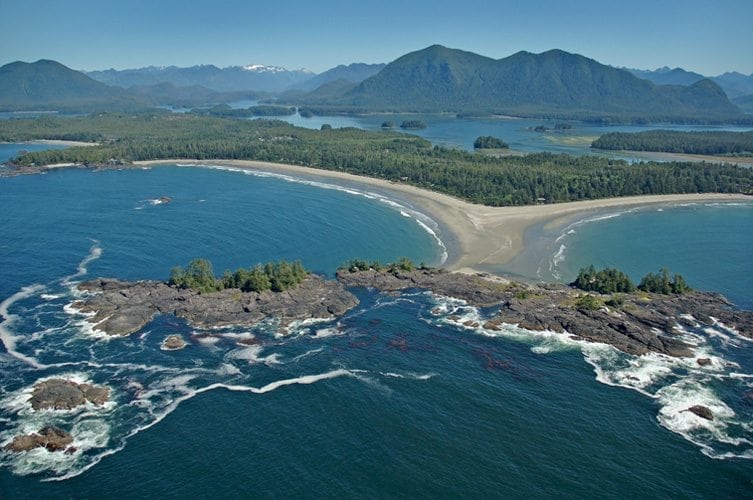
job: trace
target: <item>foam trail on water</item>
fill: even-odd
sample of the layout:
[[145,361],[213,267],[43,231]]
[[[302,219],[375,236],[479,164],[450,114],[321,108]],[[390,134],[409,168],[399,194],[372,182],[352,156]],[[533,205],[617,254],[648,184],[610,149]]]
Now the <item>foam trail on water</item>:
[[102,254],[102,249],[99,245],[98,241],[94,240],[88,255],[80,262],[77,268],[77,272],[62,279],[60,283],[64,286],[69,286],[77,279],[87,274],[88,270],[87,266],[93,261],[98,259]]
[[0,305],[0,315],[4,318],[0,324],[0,339],[10,355],[36,368],[40,369],[46,366],[38,362],[35,358],[24,355],[16,350],[16,342],[19,337],[12,335],[9,327],[18,320],[18,315],[9,314],[8,309],[14,304],[19,301],[32,296],[36,293],[46,288],[42,285],[32,285],[21,289],[21,290],[3,301]]

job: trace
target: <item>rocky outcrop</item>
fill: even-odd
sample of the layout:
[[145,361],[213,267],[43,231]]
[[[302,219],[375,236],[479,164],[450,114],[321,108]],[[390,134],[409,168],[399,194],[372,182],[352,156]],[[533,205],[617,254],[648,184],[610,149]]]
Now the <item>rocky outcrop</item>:
[[489,275],[450,273],[441,269],[424,269],[412,271],[380,272],[373,270],[353,272],[339,270],[337,276],[339,281],[350,287],[358,286],[375,288],[382,291],[395,291],[416,288],[428,289],[437,294],[463,299],[476,306],[490,306],[495,305],[509,296],[510,292],[522,289],[523,285]]
[[714,416],[712,412],[708,407],[701,405],[695,405],[683,411],[690,412],[704,419],[712,421],[714,420]]
[[73,452],[76,449],[68,446],[73,442],[73,438],[71,434],[59,428],[52,426],[46,426],[37,433],[26,435],[15,436],[11,442],[5,446],[5,449],[12,452],[23,452],[38,448],[44,448],[52,452],[65,450]]
[[176,350],[183,349],[186,345],[185,340],[179,335],[168,335],[164,340],[162,345],[164,349],[169,350]]
[[674,356],[692,356],[691,346],[683,342],[676,333],[675,326],[696,326],[697,322],[707,326],[714,326],[720,322],[746,336],[753,337],[753,313],[737,310],[720,295],[706,292],[692,292],[679,295],[633,294],[620,295],[618,300],[609,301],[614,297],[594,294],[593,307],[587,307],[579,300],[586,293],[566,286],[553,284],[531,285],[506,281],[484,274],[470,275],[444,272],[431,269],[413,271],[379,272],[373,270],[352,272],[340,271],[337,279],[350,286],[372,287],[385,291],[403,290],[411,288],[428,289],[435,293],[463,299],[475,306],[500,306],[497,314],[483,325],[484,329],[499,330],[506,324],[513,324],[529,330],[566,333],[578,339],[609,344],[627,353],[637,355],[653,352]]
[[49,379],[35,385],[29,401],[34,410],[48,409],[63,410],[69,410],[89,402],[98,406],[104,405],[109,399],[109,389],[105,386],[99,386],[88,384],[80,384],[64,379]]
[[125,336],[140,330],[158,314],[171,314],[185,319],[194,326],[204,328],[235,325],[240,326],[251,326],[269,317],[277,317],[284,328],[294,321],[312,318],[328,318],[340,316],[358,304],[357,298],[338,282],[311,275],[296,288],[281,292],[242,292],[237,289],[228,289],[211,293],[201,293],[191,290],[176,289],[160,282],[150,281],[128,282],[111,279],[98,279],[80,284],[78,289],[92,293],[86,300],[75,303],[74,307],[82,312],[95,314],[89,320],[95,328],[110,335]]

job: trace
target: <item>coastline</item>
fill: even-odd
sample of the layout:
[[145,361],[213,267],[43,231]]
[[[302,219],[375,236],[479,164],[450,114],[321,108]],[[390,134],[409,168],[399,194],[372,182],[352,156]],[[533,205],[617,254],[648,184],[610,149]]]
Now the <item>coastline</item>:
[[673,161],[682,162],[694,162],[692,163],[704,162],[716,164],[728,164],[746,167],[753,167],[753,157],[733,157],[710,155],[691,154],[683,153],[657,152],[648,151],[626,150],[612,151],[614,150],[601,150],[595,149],[594,151],[626,155],[640,159],[642,161],[652,161],[669,162]]
[[524,239],[527,230],[536,224],[544,224],[547,229],[564,226],[576,217],[594,211],[607,208],[698,202],[753,202],[753,197],[740,194],[712,194],[651,195],[570,202],[557,204],[509,207],[491,207],[473,204],[449,195],[430,191],[409,185],[334,171],[299,166],[247,160],[210,160],[173,159],[135,162],[134,166],[145,166],[187,163],[198,165],[216,165],[328,180],[379,189],[391,195],[408,201],[439,224],[442,239],[452,240],[444,267],[454,271],[475,273],[506,264],[525,250]]

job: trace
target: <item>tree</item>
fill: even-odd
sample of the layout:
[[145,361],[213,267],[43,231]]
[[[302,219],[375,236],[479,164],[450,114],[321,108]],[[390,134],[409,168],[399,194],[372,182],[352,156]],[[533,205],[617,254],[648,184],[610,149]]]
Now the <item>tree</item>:
[[505,149],[509,148],[509,145],[500,139],[490,136],[479,136],[474,142],[474,149]]

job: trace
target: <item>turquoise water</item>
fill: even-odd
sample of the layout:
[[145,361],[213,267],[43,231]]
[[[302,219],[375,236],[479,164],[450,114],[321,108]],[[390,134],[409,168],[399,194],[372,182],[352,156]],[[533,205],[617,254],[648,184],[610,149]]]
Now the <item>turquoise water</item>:
[[[283,336],[271,322],[249,329],[228,328],[198,331],[167,315],[126,339],[104,339],[66,306],[76,299],[75,282],[94,276],[165,279],[171,266],[201,255],[214,261],[216,272],[271,259],[301,259],[308,268],[330,275],[342,261],[355,256],[388,261],[405,255],[434,265],[442,260],[441,231],[427,217],[377,195],[226,170],[185,167],[162,167],[153,169],[97,172],[74,170],[0,179],[0,313],[5,318],[0,327],[5,352],[0,353],[0,444],[51,422],[73,432],[78,452],[59,456],[41,450],[17,456],[0,451],[0,496],[4,498],[89,497],[538,497],[747,497],[753,492],[753,407],[750,402],[753,361],[749,343],[722,327],[710,332],[686,331],[697,344],[698,356],[713,358],[712,366],[655,357],[634,358],[596,344],[580,344],[557,335],[534,334],[512,327],[496,333],[461,326],[466,319],[483,319],[494,311],[469,307],[459,301],[415,291],[395,295],[357,289],[362,304],[339,320],[299,325]],[[110,386],[114,400],[105,407],[72,412],[33,412],[26,403],[31,386],[38,380],[56,375]],[[698,207],[692,218],[708,244],[720,221],[748,216],[748,207]],[[599,236],[599,222],[577,226],[563,263],[576,267],[570,249]],[[732,259],[723,245],[707,248],[708,261],[699,271],[725,268]],[[710,406],[719,418],[708,423],[683,410],[695,403]],[[163,337],[180,333],[190,344],[182,351],[161,351]],[[630,265],[634,250],[614,244],[613,263]],[[655,270],[664,254],[649,253],[635,260]],[[667,232],[679,223],[658,227],[638,221],[646,233]],[[719,291],[736,293],[726,280]],[[237,343],[253,337],[259,344],[250,346]],[[631,220],[624,215],[609,220],[617,224]],[[160,196],[172,197],[169,204],[155,203]]]
[[624,271],[637,283],[649,272],[657,272],[665,266],[673,273],[680,273],[697,289],[721,292],[741,308],[753,310],[753,205],[753,200],[741,203],[693,203],[652,205],[648,207],[627,209],[622,208],[608,209],[582,214],[560,227],[546,229],[540,226],[532,227],[526,236],[526,245],[532,250],[526,255],[522,255],[499,270],[547,281],[573,281],[580,269],[592,264],[598,268],[616,267]]

